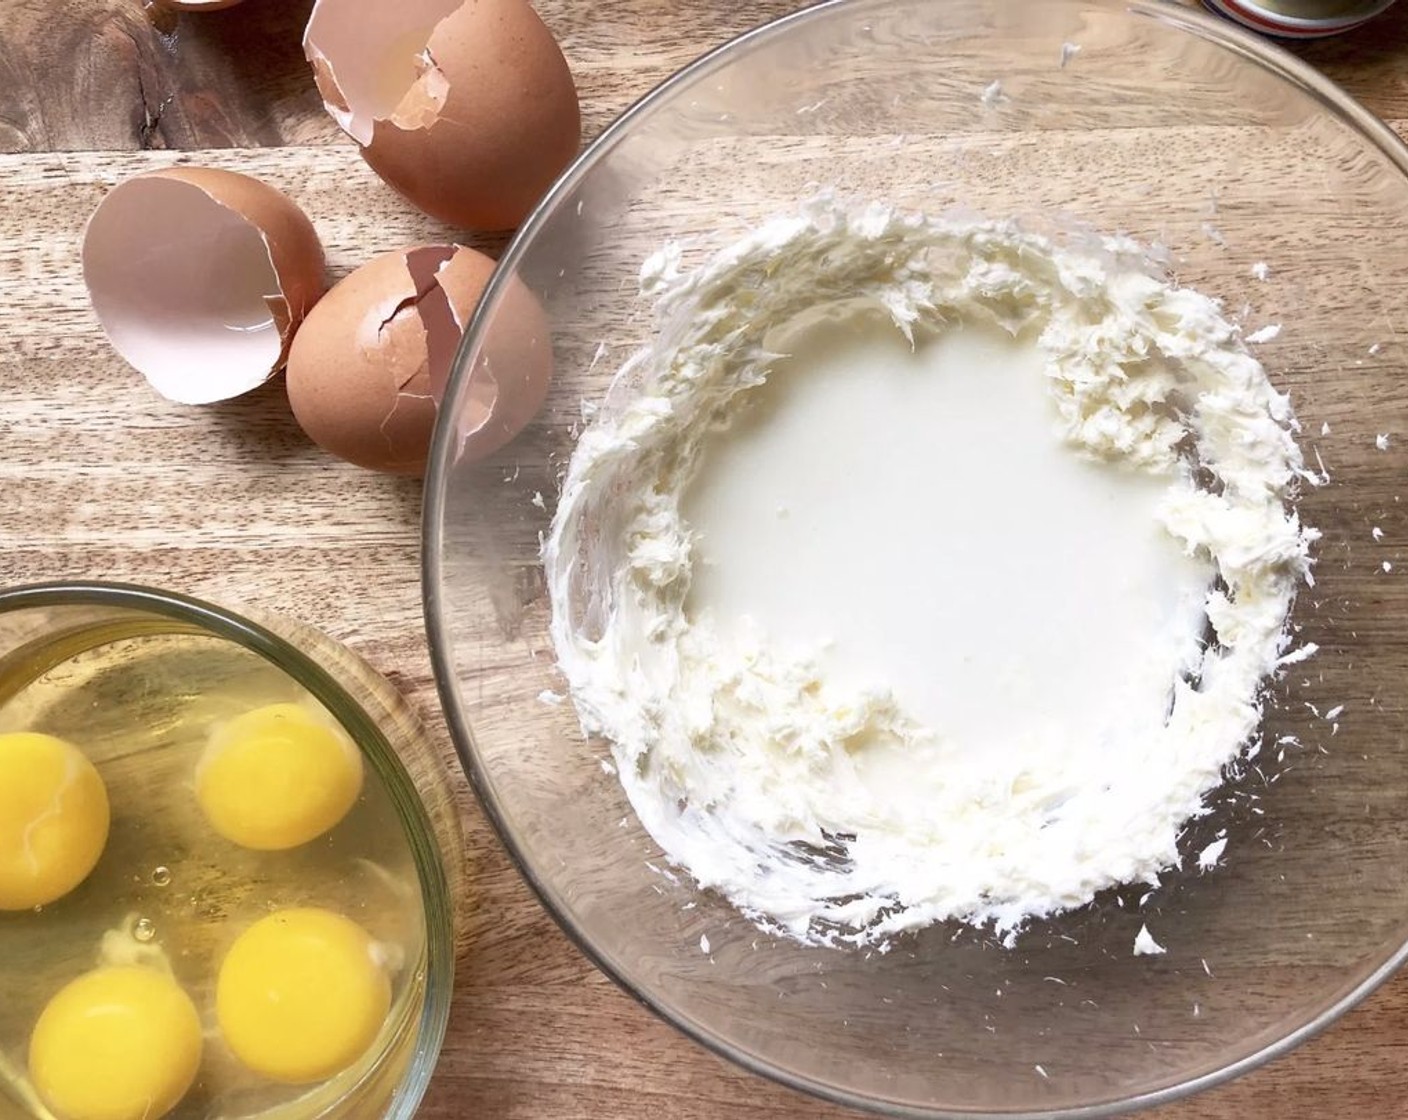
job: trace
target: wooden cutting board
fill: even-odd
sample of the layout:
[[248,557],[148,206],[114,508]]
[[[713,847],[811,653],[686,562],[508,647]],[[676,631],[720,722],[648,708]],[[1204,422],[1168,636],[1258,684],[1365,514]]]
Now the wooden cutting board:
[[[112,182],[202,148],[200,162],[249,172],[291,191],[315,219],[337,276],[378,250],[441,238],[450,232],[410,210],[372,175],[322,110],[298,48],[311,0],[250,0],[224,12],[174,17],[148,13],[139,0],[0,0],[0,533],[0,585],[75,577],[132,580],[185,591],[233,606],[245,603],[300,618],[351,644],[404,690],[449,754],[423,639],[419,584],[419,484],[367,474],[331,461],[300,437],[276,384],[217,409],[188,410],[157,401],[109,350],[89,312],[77,267],[78,238],[86,216]],[[733,1069],[655,1019],[589,965],[541,910],[462,789],[480,919],[460,972],[449,1039],[421,1116],[535,1120],[815,1118],[850,1115]],[[1161,1120],[1262,1120],[1358,1115],[1370,1120],[1408,1115],[1408,977],[1399,977],[1319,1040],[1226,1087],[1157,1113]],[[588,139],[636,97],[707,48],[796,5],[786,0],[539,0],[540,10],[563,44],[580,85]],[[1353,36],[1295,48],[1408,136],[1408,3]]]

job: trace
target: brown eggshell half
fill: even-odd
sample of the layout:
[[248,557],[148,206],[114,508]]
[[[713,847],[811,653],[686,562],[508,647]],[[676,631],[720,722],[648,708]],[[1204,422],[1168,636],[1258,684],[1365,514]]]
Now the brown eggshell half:
[[[422,475],[437,413],[464,328],[495,268],[493,260],[466,247],[431,245],[382,254],[353,272],[327,294],[304,324],[293,344],[287,371],[288,396],[296,418],[311,439],[333,455],[363,467],[397,474]],[[496,380],[486,375],[475,385],[475,405],[464,413],[475,418],[466,442],[483,432],[483,447],[501,447],[541,406],[551,372],[550,354],[543,366],[536,346],[522,351],[538,363],[526,370],[507,366],[518,352],[504,349],[505,372]],[[547,336],[541,311],[533,300],[522,327]],[[517,334],[513,324],[506,325],[504,338]]]
[[526,0],[399,0],[394,4],[368,4],[363,0],[317,0],[305,34],[304,49],[329,112],[358,143],[369,166],[417,207],[450,224],[487,231],[517,227],[578,150],[581,128],[578,98],[569,67],[551,33]]
[[179,403],[202,404],[228,399],[258,387],[282,368],[296,327],[325,290],[324,255],[312,223],[292,201],[273,187],[248,176],[218,169],[181,167],[147,173],[120,183],[107,194],[87,224],[82,251],[84,277],[96,315],[113,346],[163,396]]

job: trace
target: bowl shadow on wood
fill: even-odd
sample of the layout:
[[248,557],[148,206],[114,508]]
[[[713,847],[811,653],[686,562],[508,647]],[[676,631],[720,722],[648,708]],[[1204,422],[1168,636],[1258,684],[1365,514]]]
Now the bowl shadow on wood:
[[207,406],[205,410],[228,447],[242,460],[265,462],[283,462],[305,458],[316,446],[300,427],[291,410],[283,377],[279,375],[244,395]]

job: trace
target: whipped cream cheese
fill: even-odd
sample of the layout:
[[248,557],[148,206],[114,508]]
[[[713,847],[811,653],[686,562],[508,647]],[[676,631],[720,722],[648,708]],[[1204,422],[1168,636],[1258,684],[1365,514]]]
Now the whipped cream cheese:
[[[617,772],[641,822],[673,861],[763,925],[812,941],[876,946],[901,931],[952,918],[1007,931],[1177,865],[1179,830],[1258,731],[1260,687],[1286,653],[1289,611],[1317,534],[1300,525],[1291,501],[1304,472],[1291,411],[1213,300],[1168,282],[1136,243],[1116,237],[1062,245],[1010,223],[935,218],[820,200],[765,225],[690,271],[674,244],[645,262],[641,288],[657,305],[656,339],[627,363],[572,456],[544,552],[556,656],[585,731],[610,742]],[[826,455],[849,433],[862,446],[825,477]],[[910,470],[862,469],[907,446]],[[872,545],[875,524],[893,526],[895,547]],[[942,434],[949,454],[924,458]]]

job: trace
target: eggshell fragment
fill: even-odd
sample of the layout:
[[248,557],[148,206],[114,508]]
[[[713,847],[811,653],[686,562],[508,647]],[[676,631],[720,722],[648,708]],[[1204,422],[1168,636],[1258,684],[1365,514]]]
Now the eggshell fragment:
[[[484,459],[504,446],[531,422],[544,403],[553,370],[552,346],[548,320],[539,302],[525,284],[514,275],[509,282],[491,317],[483,325],[480,345],[474,361],[462,374],[468,380],[454,422],[457,441],[456,462]],[[443,273],[441,283],[450,293],[452,306],[464,306],[474,290],[472,310],[484,288],[472,289],[476,277],[452,263]]]
[[[464,329],[495,267],[493,260],[463,246],[429,245],[380,255],[350,274],[330,291],[304,323],[290,353],[287,376],[289,399],[298,422],[311,439],[334,455],[366,468],[407,475],[422,475],[437,414]],[[509,440],[540,408],[552,373],[546,318],[532,295],[519,282],[510,315],[503,317],[503,338],[516,340],[495,350],[494,370],[471,382],[473,404],[462,415],[473,417],[460,431],[462,447],[472,455],[487,455]]]
[[295,329],[325,289],[323,252],[310,220],[277,189],[245,175],[217,169],[178,167],[156,171],[124,181],[107,194],[88,223],[82,250],[84,277],[95,312],[112,345],[163,396],[179,403],[202,404],[228,399],[260,386],[284,365]]
[[363,0],[316,0],[305,34],[304,49],[329,112],[358,143],[370,167],[416,206],[450,224],[486,230],[509,229],[519,224],[577,152],[581,130],[578,100],[570,70],[554,38],[526,0],[398,0],[394,3],[368,4]]

